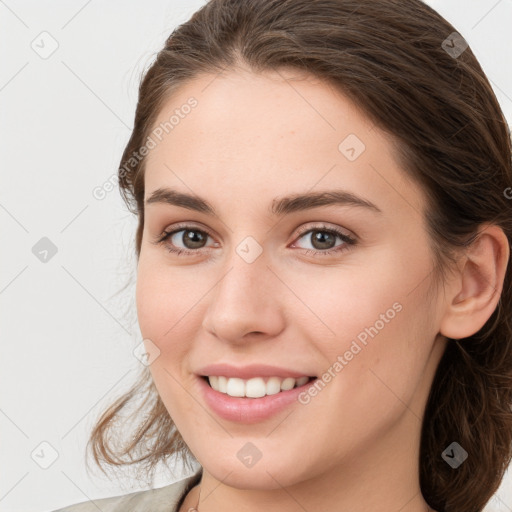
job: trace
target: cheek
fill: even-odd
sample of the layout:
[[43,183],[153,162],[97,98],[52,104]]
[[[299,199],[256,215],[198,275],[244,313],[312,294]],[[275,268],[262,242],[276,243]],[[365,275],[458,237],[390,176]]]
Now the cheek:
[[160,351],[158,356],[149,367],[153,381],[164,404],[176,423],[180,423],[182,418],[190,414],[192,403],[187,389],[190,377],[189,369],[186,364],[188,351],[191,344],[187,341],[193,338],[193,322],[198,320],[196,309],[190,307],[198,301],[200,290],[191,294],[183,293],[178,274],[153,264],[140,260],[138,270],[136,290],[136,301],[138,321],[142,337],[150,340]]
[[404,283],[404,272],[397,273],[396,260],[391,250],[385,248],[372,254],[372,262],[367,262],[363,258],[350,260],[336,267],[323,269],[313,268],[307,271],[295,272],[291,271],[282,277],[284,281],[293,283],[293,290],[300,299],[304,313],[300,317],[305,317],[309,308],[310,339],[317,341],[324,347],[331,347],[335,354],[359,334],[364,338],[365,329],[377,323],[380,330],[389,323],[382,324],[381,315],[385,316],[384,320],[393,320],[406,299],[407,283]]
[[431,261],[419,249],[418,254],[389,248],[379,252],[378,257],[373,258],[374,264],[342,268],[316,280],[306,275],[297,282],[297,293],[316,316],[310,316],[308,338],[314,341],[325,362],[325,371],[346,377],[332,379],[335,388],[342,388],[352,396],[358,395],[367,404],[369,399],[378,405],[378,397],[386,393],[394,400],[393,394],[386,390],[386,383],[400,395],[413,389],[420,377],[427,361],[435,333],[435,329],[425,297],[430,280],[425,278],[429,275]]
[[[177,271],[157,265],[151,262],[139,261],[136,290],[136,303],[139,326],[143,337],[152,339],[157,345],[188,335],[184,330],[192,325],[190,318],[195,315],[195,310],[200,304],[201,297],[204,293],[198,285],[197,279],[189,277],[190,270],[185,271]],[[167,349],[163,345],[160,350]]]

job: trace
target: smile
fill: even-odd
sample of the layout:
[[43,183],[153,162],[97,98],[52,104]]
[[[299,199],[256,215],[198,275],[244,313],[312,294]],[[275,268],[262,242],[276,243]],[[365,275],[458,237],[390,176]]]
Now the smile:
[[303,385],[315,378],[305,376],[297,379],[289,377],[283,378],[274,376],[270,377],[256,377],[248,379],[243,379],[234,377],[230,378],[223,376],[210,376],[204,377],[215,391],[226,394],[232,397],[260,398],[268,395],[272,395],[298,387]]
[[[283,378],[269,377],[266,382],[263,377],[254,377],[247,380],[234,377],[229,379],[223,376],[197,376],[201,396],[211,412],[222,419],[238,423],[250,424],[264,421],[295,404],[299,405],[298,396],[317,381],[316,377]],[[266,394],[270,385],[270,391],[277,390],[277,383],[280,389],[273,394]],[[232,396],[228,392],[234,393],[239,396]],[[258,395],[258,397],[251,397],[247,395]],[[215,389],[213,386],[224,390]]]

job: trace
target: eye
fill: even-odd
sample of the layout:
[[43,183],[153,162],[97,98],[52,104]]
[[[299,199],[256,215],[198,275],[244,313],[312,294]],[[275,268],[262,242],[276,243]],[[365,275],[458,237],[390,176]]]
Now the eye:
[[[316,256],[320,256],[329,255],[347,250],[352,246],[356,245],[357,241],[356,239],[337,228],[322,225],[322,226],[302,228],[299,233],[299,239],[309,240],[309,242],[313,247],[313,249],[307,249],[305,254],[312,254]],[[336,239],[340,239],[341,243],[336,245]]]
[[[313,249],[306,249],[304,254],[311,254],[315,256],[323,256],[348,250],[358,243],[356,239],[337,228],[320,225],[322,226],[300,228],[299,233],[299,240],[303,238],[307,240],[308,234],[310,242],[313,246]],[[195,226],[187,224],[177,225],[172,231],[166,231],[153,243],[165,245],[168,251],[177,255],[193,256],[200,254],[205,247],[208,238],[214,238],[208,232]],[[336,239],[340,239],[341,243],[336,245]]]
[[164,244],[169,251],[178,255],[186,254],[191,255],[197,254],[199,253],[198,249],[203,249],[208,237],[212,237],[209,233],[192,225],[184,224],[175,227],[178,228],[168,232],[164,232],[162,236],[153,243],[158,244]]

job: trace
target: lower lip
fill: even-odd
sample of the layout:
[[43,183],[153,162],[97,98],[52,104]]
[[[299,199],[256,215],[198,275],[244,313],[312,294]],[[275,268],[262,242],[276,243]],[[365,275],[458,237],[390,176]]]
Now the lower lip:
[[205,401],[212,411],[222,418],[231,421],[239,423],[253,423],[262,421],[281,411],[293,403],[298,401],[298,395],[314,384],[316,379],[311,380],[301,386],[272,395],[267,395],[260,398],[232,397],[226,394],[214,390],[204,378],[198,377],[200,388]]

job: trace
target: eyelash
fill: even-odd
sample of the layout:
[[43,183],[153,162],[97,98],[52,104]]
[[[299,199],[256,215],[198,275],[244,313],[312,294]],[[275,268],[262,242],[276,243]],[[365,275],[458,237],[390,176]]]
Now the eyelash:
[[[345,243],[336,247],[323,251],[319,250],[303,249],[305,255],[321,256],[328,256],[334,253],[342,253],[350,249],[357,244],[357,240],[334,227],[321,226],[309,227],[300,229],[297,238],[301,238],[305,235],[311,232],[327,232],[340,238]],[[168,251],[178,256],[196,255],[200,250],[176,249],[167,245],[166,241],[175,234],[181,231],[196,231],[207,235],[213,238],[213,236],[207,231],[188,224],[177,225],[172,231],[165,231],[154,243],[158,245],[162,244],[165,245]]]

